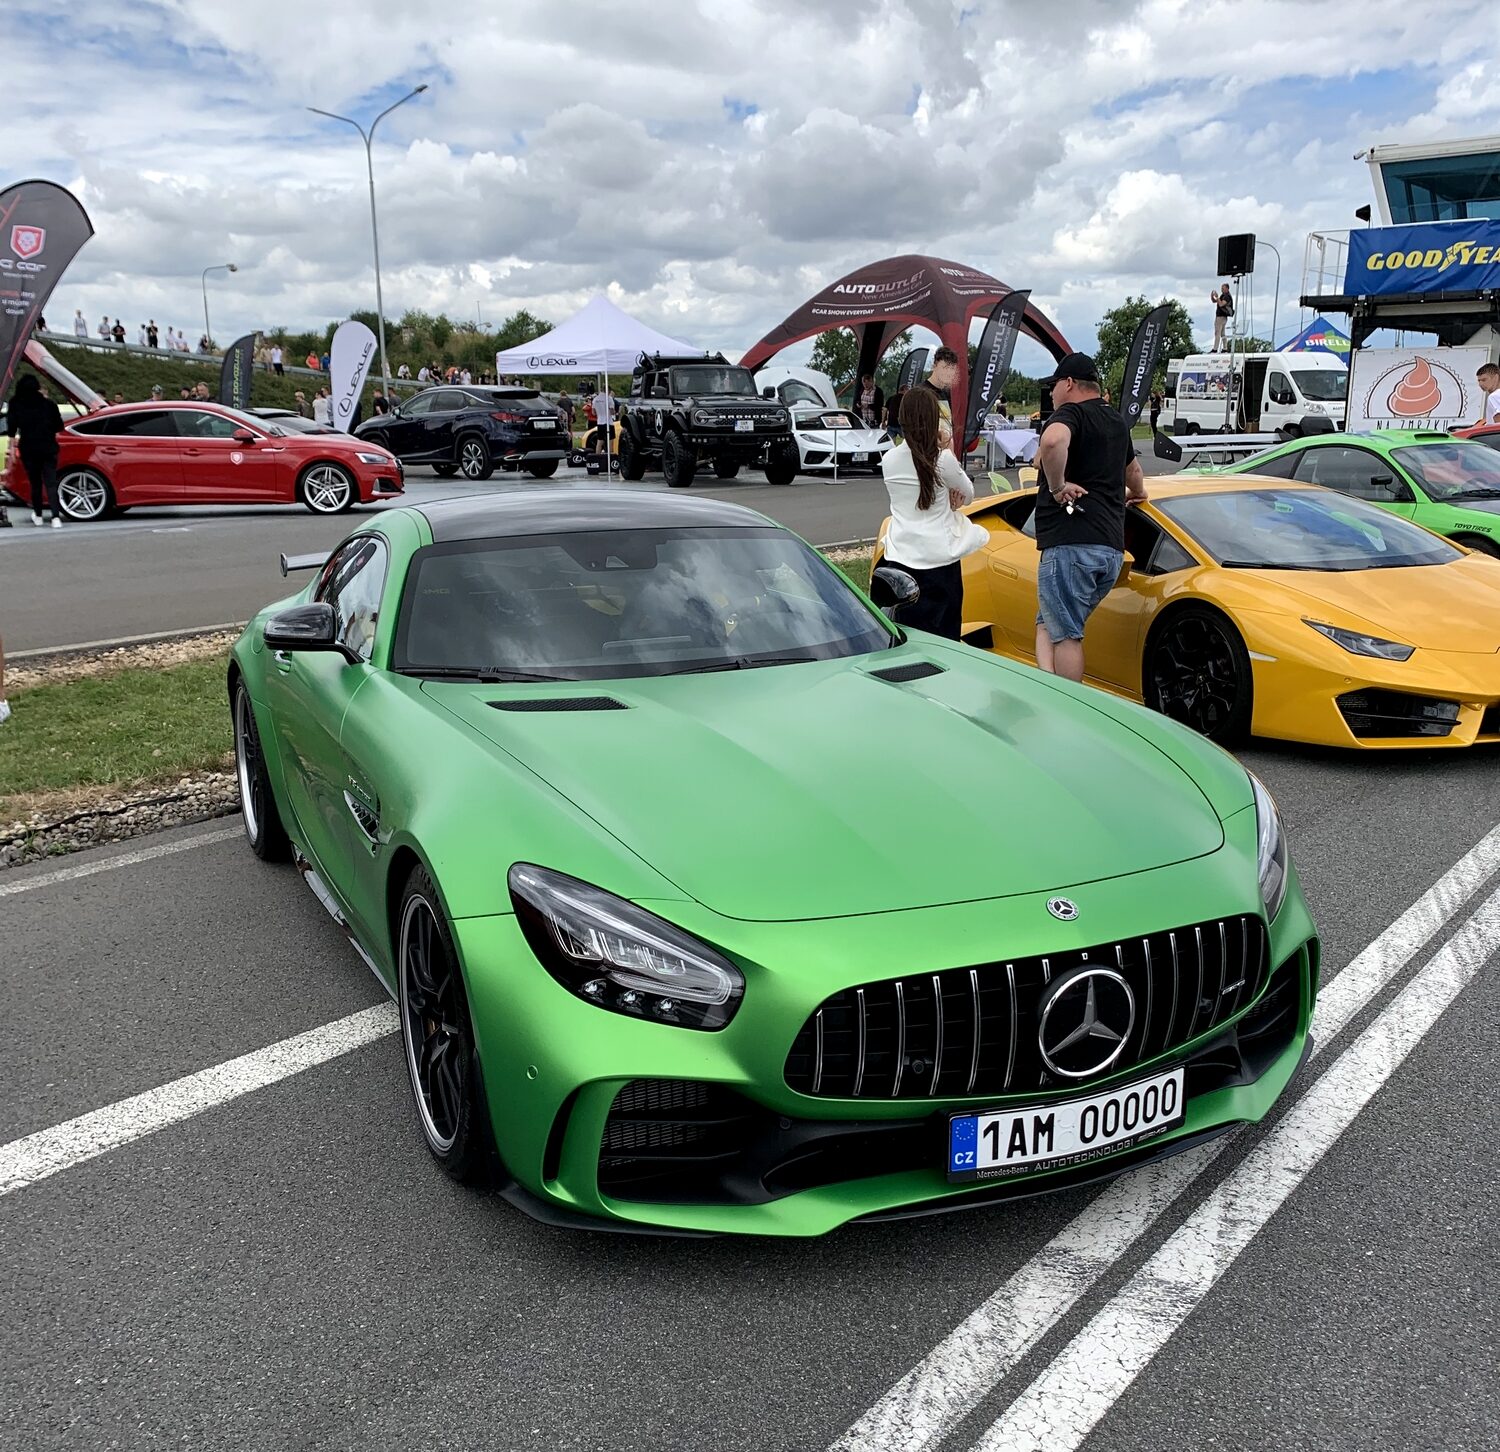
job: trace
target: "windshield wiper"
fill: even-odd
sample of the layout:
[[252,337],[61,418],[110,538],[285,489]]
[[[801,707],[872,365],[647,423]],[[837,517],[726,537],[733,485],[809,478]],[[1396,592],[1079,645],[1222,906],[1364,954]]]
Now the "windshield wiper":
[[399,674],[422,678],[469,681],[489,684],[524,681],[572,681],[577,679],[549,673],[493,668],[415,667],[400,669]]
[[1482,488],[1471,490],[1462,490],[1448,497],[1447,502],[1457,502],[1470,499],[1500,499],[1500,489],[1494,488]]
[[667,673],[673,675],[695,674],[758,668],[785,664],[809,662],[825,658],[812,653],[797,652],[774,655],[765,655],[754,657],[743,656],[724,661]]
[[1219,560],[1220,567],[1229,568],[1318,571],[1345,568],[1335,565],[1296,563],[1282,563],[1267,561],[1230,560]]

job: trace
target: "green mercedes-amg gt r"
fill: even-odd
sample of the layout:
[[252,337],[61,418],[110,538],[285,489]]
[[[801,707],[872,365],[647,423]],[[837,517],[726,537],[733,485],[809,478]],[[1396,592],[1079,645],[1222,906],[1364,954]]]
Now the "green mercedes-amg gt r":
[[[533,490],[379,512],[326,556],[306,590],[259,613],[234,647],[228,679],[246,836],[259,857],[291,856],[396,1000],[418,1121],[432,1155],[457,1179],[493,1182],[526,1211],[554,1222],[633,1229],[815,1236],[847,1221],[972,1206],[1119,1172],[1264,1115],[1304,1057],[1318,979],[1319,947],[1271,797],[1231,756],[1162,716],[963,645],[903,631],[802,540],[756,513],[723,502],[617,489]],[[909,596],[911,577],[878,572],[876,598]]]

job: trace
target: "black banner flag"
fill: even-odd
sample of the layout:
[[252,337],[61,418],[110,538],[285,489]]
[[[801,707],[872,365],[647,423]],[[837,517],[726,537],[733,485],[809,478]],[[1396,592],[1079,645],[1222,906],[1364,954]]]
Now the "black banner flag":
[[92,224],[80,203],[66,189],[47,181],[29,179],[0,192],[0,398],[6,395],[29,339],[57,282],[80,248],[93,234]]
[[982,335],[971,374],[968,407],[965,417],[960,458],[967,452],[980,433],[991,403],[1001,390],[1009,371],[1022,318],[1029,299],[1029,289],[1011,292],[992,312]]
[[219,390],[219,403],[241,410],[247,409],[250,403],[257,333],[253,332],[237,339],[226,351],[222,362]]
[[1122,380],[1119,409],[1129,427],[1134,428],[1148,402],[1153,379],[1165,342],[1167,323],[1171,304],[1163,303],[1145,316],[1137,328],[1128,353]]
[[897,378],[896,391],[913,387],[925,368],[931,350],[926,348],[912,348],[903,361]]

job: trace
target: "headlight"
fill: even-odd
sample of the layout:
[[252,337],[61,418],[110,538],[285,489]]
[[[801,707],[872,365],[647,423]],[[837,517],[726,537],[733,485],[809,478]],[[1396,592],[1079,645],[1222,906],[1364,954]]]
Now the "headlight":
[[708,410],[699,409],[694,411],[691,416],[692,423],[699,426],[713,426],[720,422],[718,415]]
[[1401,643],[1346,630],[1304,617],[1303,622],[1352,654],[1394,661],[1406,661],[1414,652],[1415,647]]
[[789,416],[785,409],[778,409],[773,411],[770,415],[771,420],[778,424],[783,424],[787,422]]
[[558,982],[577,996],[606,1010],[687,1028],[716,1030],[728,1023],[738,1008],[744,986],[743,976],[733,964],[676,927],[625,900],[569,876],[519,862],[510,868],[508,883],[521,927],[536,958]]
[[359,462],[374,466],[382,466],[394,463],[394,456],[385,453],[357,452],[356,456]]
[[1257,852],[1260,890],[1268,921],[1274,921],[1284,898],[1287,884],[1287,853],[1283,825],[1277,808],[1268,791],[1253,773],[1247,773],[1251,782],[1257,819]]

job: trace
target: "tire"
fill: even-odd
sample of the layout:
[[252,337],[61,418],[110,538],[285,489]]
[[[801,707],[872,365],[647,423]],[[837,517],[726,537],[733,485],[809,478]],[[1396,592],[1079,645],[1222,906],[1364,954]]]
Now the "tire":
[[61,513],[71,521],[80,523],[93,522],[106,517],[114,507],[114,495],[112,487],[103,475],[92,469],[79,466],[60,472],[57,481],[57,500]]
[[719,480],[734,480],[738,475],[740,466],[737,461],[731,460],[716,459],[713,466],[715,475]]
[[558,472],[558,460],[549,460],[540,463],[524,465],[525,471],[535,479],[550,479]]
[[796,479],[800,465],[800,453],[795,443],[785,443],[780,445],[773,446],[766,462],[764,471],[769,484],[780,486],[790,485]]
[[662,440],[662,468],[667,484],[674,488],[685,488],[691,486],[696,470],[696,460],[692,450],[678,432],[668,431]]
[[1474,551],[1495,558],[1500,558],[1500,544],[1483,536],[1456,535],[1451,537],[1455,543]]
[[467,434],[459,439],[456,446],[456,470],[463,478],[472,482],[481,482],[490,478],[493,474],[495,466],[487,440],[480,434]]
[[646,462],[628,425],[624,425],[621,430],[617,457],[621,479],[631,482],[637,482],[643,478],[646,470]]
[[498,1160],[462,973],[440,898],[426,868],[414,867],[403,891],[399,909],[396,953],[398,1008],[404,1053],[419,1126],[430,1152],[450,1177],[467,1185],[488,1185],[497,1178]]
[[247,840],[253,853],[262,861],[283,861],[290,857],[290,843],[279,814],[267,771],[252,703],[243,681],[237,681],[232,698],[232,717],[235,751],[236,775],[240,793],[243,824]]
[[1238,743],[1249,734],[1253,704],[1253,681],[1249,653],[1233,624],[1216,610],[1190,604],[1170,613],[1151,631],[1143,658],[1143,692],[1147,705],[1223,746]]
[[450,463],[439,463],[432,466],[435,474],[441,478],[450,478],[455,476],[458,471],[458,465]]
[[315,514],[329,516],[347,512],[358,498],[358,490],[354,478],[343,466],[326,461],[312,464],[304,472],[298,484],[298,494],[305,506]]

